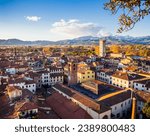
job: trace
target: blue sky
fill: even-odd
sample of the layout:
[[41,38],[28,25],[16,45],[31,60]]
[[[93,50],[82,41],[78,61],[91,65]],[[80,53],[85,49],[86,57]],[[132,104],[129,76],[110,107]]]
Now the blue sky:
[[[18,38],[24,40],[53,40],[53,41],[57,40],[74,38],[82,36],[90,35],[95,36],[105,36],[110,34],[115,35],[117,30],[118,23],[117,18],[119,16],[112,16],[110,12],[103,9],[103,5],[107,0],[0,0],[0,39]],[[150,21],[150,16],[148,16],[136,25],[134,29],[128,32],[124,33],[120,35],[143,36],[150,35],[149,27]]]

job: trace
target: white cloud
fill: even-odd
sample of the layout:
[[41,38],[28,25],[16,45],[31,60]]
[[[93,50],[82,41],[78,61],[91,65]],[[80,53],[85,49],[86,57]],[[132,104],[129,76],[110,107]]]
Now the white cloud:
[[34,16],[28,16],[27,15],[26,20],[36,22],[40,20],[41,18],[42,17]]
[[112,34],[108,32],[104,29],[101,29],[97,34],[98,37],[106,37],[112,35]]
[[62,35],[67,38],[73,38],[83,36],[102,36],[106,35],[107,32],[104,32],[104,28],[96,24],[89,22],[80,22],[79,20],[75,19],[73,19],[66,21],[62,19],[61,20],[52,24],[52,28],[50,29],[51,33],[58,34],[58,35]]

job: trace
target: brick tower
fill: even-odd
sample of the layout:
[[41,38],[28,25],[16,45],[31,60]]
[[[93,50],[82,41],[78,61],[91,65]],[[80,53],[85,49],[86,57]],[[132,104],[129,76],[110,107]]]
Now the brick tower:
[[69,62],[68,65],[68,85],[72,85],[77,83],[77,64],[73,62]]

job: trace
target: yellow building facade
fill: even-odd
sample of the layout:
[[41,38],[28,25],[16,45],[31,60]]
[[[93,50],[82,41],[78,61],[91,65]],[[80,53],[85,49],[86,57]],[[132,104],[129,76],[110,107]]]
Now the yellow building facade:
[[77,74],[77,81],[78,83],[82,83],[86,81],[95,80],[95,72],[89,69],[88,69],[84,71],[78,71]]
[[95,52],[95,54],[99,56],[100,54],[100,46],[94,46]]

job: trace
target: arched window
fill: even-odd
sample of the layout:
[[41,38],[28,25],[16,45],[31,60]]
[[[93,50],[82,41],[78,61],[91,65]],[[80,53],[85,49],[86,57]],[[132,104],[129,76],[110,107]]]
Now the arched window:
[[102,118],[104,119],[108,119],[108,115],[106,115]]

